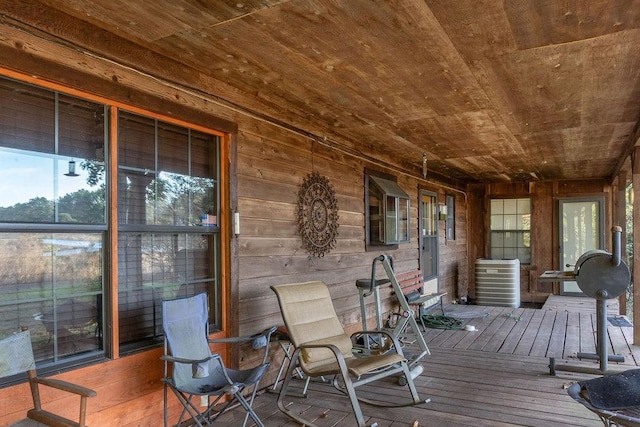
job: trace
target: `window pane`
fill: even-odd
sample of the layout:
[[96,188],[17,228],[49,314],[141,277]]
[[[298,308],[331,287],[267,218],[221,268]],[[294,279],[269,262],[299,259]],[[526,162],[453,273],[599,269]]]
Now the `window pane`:
[[503,247],[504,245],[504,237],[505,233],[503,232],[497,232],[493,231],[495,232],[491,232],[491,241],[490,243],[492,248],[495,247]]
[[518,242],[517,241],[520,234],[515,232],[505,232],[504,235],[504,240],[503,245],[505,248],[510,247],[516,247]]
[[119,301],[120,323],[120,342],[124,344],[144,340],[151,340],[162,335],[161,308],[161,300],[191,295],[202,292],[207,292],[210,299],[210,322],[220,326],[220,301],[215,285],[218,272],[216,248],[217,244],[215,235],[153,233],[121,233],[119,245]]
[[399,199],[399,210],[398,219],[399,223],[398,227],[399,233],[398,237],[398,241],[409,241],[409,201],[405,199]]
[[204,134],[200,132],[191,131],[190,148],[191,146],[191,174],[192,178],[191,189],[191,208],[189,222],[197,224],[202,214],[206,213],[219,216],[219,205],[217,183],[218,178],[217,173],[219,166],[217,145],[218,147],[218,139],[216,136]]
[[504,205],[504,209],[503,213],[506,214],[513,214],[517,213],[517,200],[515,199],[506,199],[503,201]]
[[529,199],[516,199],[517,201],[517,213],[522,214],[530,214],[531,212],[531,204]]
[[143,172],[146,170],[155,170],[155,120],[150,118],[143,117],[123,111],[119,111],[118,120],[118,159],[120,166],[125,166],[128,168],[133,168]]
[[455,197],[451,195],[446,195],[446,210],[447,208],[446,217],[446,240],[455,240]]
[[425,237],[423,242],[424,246],[422,253],[423,258],[424,257],[422,265],[424,270],[423,275],[425,279],[428,279],[437,277],[437,250],[438,240],[437,236],[429,236]]
[[491,222],[490,226],[491,230],[503,230],[505,229],[504,222],[504,216],[502,215],[493,215],[493,213],[490,217],[490,222]]
[[503,248],[499,247],[495,247],[494,249],[493,247],[491,248],[490,257],[492,259],[504,259],[504,252]]
[[490,210],[493,215],[502,215],[504,212],[504,203],[502,199],[492,199],[491,202]]
[[[42,93],[25,86],[28,90],[16,90],[17,100],[30,105],[22,105],[14,101],[0,112],[0,121],[11,121],[14,125],[6,127],[0,137],[0,220],[5,222],[70,223],[105,224],[104,147],[104,106],[54,93]],[[14,110],[23,111],[34,108],[28,115],[31,119],[13,116]],[[48,143],[41,142],[39,138],[46,138]],[[36,98],[39,102],[37,106],[33,105]],[[33,118],[44,121],[38,124]],[[56,134],[56,119],[59,126]],[[33,139],[25,138],[31,134]]]
[[386,222],[386,242],[397,242],[397,208],[396,204],[398,198],[390,196],[386,196]]
[[55,92],[38,88],[11,80],[2,78],[0,82],[0,142],[2,146],[24,150],[47,153],[54,153],[55,131]]
[[518,250],[517,248],[505,247],[503,253],[503,259],[516,259],[518,254]]
[[26,326],[30,329],[37,361],[57,361],[71,355],[99,350],[102,346],[102,233],[63,234],[57,233],[0,233],[0,320],[0,335],[5,336]]
[[516,230],[517,220],[518,216],[516,215],[503,215],[504,230]]
[[531,249],[529,248],[519,248],[518,251],[518,257],[520,261],[527,264],[531,263]]
[[[125,128],[118,134],[125,139],[120,150],[125,157],[119,168],[119,223],[124,224],[191,226],[201,225],[202,214],[212,215],[217,225],[218,207],[216,182],[218,170],[218,138],[213,135],[208,135],[182,127],[143,118],[121,111]],[[141,141],[145,146],[139,150],[135,149],[136,141]]]

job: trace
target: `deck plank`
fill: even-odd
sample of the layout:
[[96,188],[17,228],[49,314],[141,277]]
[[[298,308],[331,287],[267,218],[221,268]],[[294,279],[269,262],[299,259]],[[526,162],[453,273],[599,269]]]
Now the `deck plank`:
[[521,342],[525,332],[533,318],[534,315],[537,310],[527,309],[522,314],[519,321],[511,329],[498,350],[499,353],[513,354],[520,343]]
[[546,357],[553,357],[562,358],[564,353],[565,338],[566,334],[568,317],[568,312],[564,311],[565,312],[557,312],[552,326],[547,350]]

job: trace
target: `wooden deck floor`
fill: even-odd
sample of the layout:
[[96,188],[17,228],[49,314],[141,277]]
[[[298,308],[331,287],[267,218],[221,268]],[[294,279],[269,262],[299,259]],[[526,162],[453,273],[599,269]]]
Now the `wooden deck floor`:
[[[576,352],[595,352],[595,301],[587,298],[571,297],[551,297],[542,309],[510,308],[452,305],[444,306],[448,315],[459,316],[464,322],[475,326],[478,331],[428,329],[424,334],[432,354],[422,359],[425,370],[416,380],[420,396],[431,399],[430,403],[412,407],[388,409],[362,405],[365,416],[380,426],[551,426],[602,426],[596,416],[572,400],[566,393],[566,388],[575,381],[595,377],[589,374],[559,371],[555,377],[549,374],[549,357],[559,358],[561,363],[598,368],[598,362],[576,360]],[[346,399],[326,384],[311,383],[308,399],[288,398],[290,405],[320,426],[350,427],[355,423]],[[608,325],[610,353],[625,355],[624,364],[609,363],[610,370],[623,370],[635,367],[640,359],[640,350],[632,345],[632,327]],[[266,426],[293,426],[297,425],[276,409],[274,393],[263,393],[256,400],[257,411]],[[358,392],[393,402],[408,397],[407,389],[391,380],[361,387]],[[223,425],[241,425],[242,414],[239,409],[224,415]],[[618,313],[617,302],[609,302],[608,315],[614,318]]]

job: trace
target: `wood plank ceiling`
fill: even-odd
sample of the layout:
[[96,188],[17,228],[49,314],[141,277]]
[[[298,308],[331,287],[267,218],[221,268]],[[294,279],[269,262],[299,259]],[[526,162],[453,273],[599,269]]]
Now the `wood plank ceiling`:
[[219,98],[340,148],[421,175],[423,153],[427,155],[429,172],[457,183],[612,178],[638,140],[640,113],[640,0],[600,0],[578,1],[540,0],[172,0],[23,0],[0,4],[1,23],[69,43],[92,54],[103,56],[157,77]]

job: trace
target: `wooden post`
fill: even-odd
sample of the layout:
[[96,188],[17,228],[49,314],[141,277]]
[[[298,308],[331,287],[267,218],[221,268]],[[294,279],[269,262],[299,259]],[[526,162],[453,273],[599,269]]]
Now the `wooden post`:
[[[640,147],[636,146],[632,154],[632,169],[633,199],[633,257],[632,262],[633,302],[633,318],[635,324],[640,318],[640,263],[638,262],[640,258],[640,179]],[[640,328],[634,326],[633,332],[634,344],[640,343]]]
[[[626,234],[626,194],[627,178],[628,174],[626,170],[621,170],[618,175],[617,180],[617,190],[615,193],[614,226],[620,226],[622,230],[621,239],[621,253],[622,259],[626,262],[628,255],[626,248],[627,235]],[[619,312],[622,316],[627,314],[627,295],[625,291],[619,298]]]

